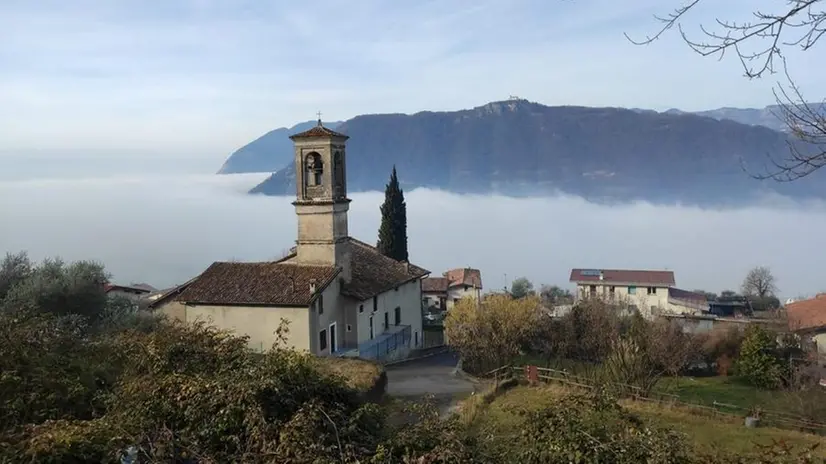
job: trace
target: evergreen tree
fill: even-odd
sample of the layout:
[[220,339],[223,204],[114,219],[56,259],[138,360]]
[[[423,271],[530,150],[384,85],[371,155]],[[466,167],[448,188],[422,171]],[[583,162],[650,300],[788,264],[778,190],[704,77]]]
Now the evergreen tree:
[[382,217],[379,233],[377,248],[381,253],[398,261],[408,261],[408,255],[406,225],[406,206],[403,193],[399,185],[396,170],[394,165],[389,183],[386,185],[385,200],[380,209]]

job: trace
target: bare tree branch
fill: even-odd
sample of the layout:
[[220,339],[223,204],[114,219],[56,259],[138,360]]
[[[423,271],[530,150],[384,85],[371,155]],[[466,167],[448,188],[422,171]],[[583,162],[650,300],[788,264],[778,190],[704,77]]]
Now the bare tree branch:
[[819,104],[808,103],[789,75],[783,50],[792,47],[804,51],[811,49],[826,33],[826,9],[824,0],[786,0],[783,7],[774,12],[754,11],[750,20],[742,22],[730,20],[717,19],[712,27],[700,26],[702,39],[696,39],[689,36],[682,24],[688,14],[704,0],[691,0],[664,16],[654,16],[661,26],[656,33],[641,40],[635,40],[625,33],[627,39],[637,45],[650,44],[676,26],[682,38],[691,49],[703,56],[717,55],[722,60],[728,50],[733,50],[741,63],[746,77],[757,78],[777,72],[778,65],[782,66],[788,85],[779,85],[774,94],[778,109],[776,116],[784,122],[792,136],[800,143],[791,140],[788,145],[788,156],[779,160],[771,157],[762,174],[749,173],[753,178],[761,180],[770,179],[780,182],[790,182],[806,176],[826,165],[826,100]]

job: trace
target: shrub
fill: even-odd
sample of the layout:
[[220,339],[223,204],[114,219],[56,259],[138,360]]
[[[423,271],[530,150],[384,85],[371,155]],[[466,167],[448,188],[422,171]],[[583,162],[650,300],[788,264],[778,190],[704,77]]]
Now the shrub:
[[754,386],[770,389],[780,387],[783,377],[783,367],[777,358],[775,352],[777,345],[772,333],[753,323],[746,329],[743,342],[740,348],[740,353],[736,364],[738,375]]
[[26,424],[36,424],[47,420],[72,419],[89,419],[100,416],[105,411],[105,394],[111,391],[118,375],[118,368],[111,363],[113,353],[105,343],[87,341],[88,325],[82,318],[75,316],[60,316],[27,312],[0,313],[0,401],[0,431],[7,431]]
[[690,463],[692,459],[683,436],[675,432],[649,427],[639,418],[623,409],[615,400],[601,390],[588,395],[576,394],[566,396],[550,406],[538,411],[526,413],[526,419],[517,456],[503,457],[502,462],[517,462],[526,464],[556,462],[603,463]]

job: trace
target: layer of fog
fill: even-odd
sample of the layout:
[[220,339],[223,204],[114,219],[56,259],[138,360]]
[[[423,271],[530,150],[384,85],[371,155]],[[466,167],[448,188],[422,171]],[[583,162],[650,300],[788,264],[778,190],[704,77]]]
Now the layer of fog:
[[[681,206],[664,207],[641,203],[618,206],[599,206],[574,197],[524,199],[456,195],[437,191],[417,190],[407,193],[410,260],[438,274],[448,268],[466,266],[481,268],[486,289],[501,288],[518,276],[526,276],[535,283],[567,285],[571,267],[674,269],[678,287],[710,290],[737,289],[748,269],[759,264],[772,267],[783,296],[810,294],[826,289],[821,243],[826,224],[826,211],[822,207],[772,204],[737,210],[705,210]],[[227,176],[145,176],[0,182],[0,252],[26,250],[35,259],[58,255],[67,260],[88,259],[103,261],[118,283],[145,282],[163,288],[190,279],[215,260],[267,260],[278,256],[295,243],[296,223],[291,199],[244,195],[246,190],[262,180],[267,174]],[[351,194],[350,234],[367,242],[376,242],[382,193]]]

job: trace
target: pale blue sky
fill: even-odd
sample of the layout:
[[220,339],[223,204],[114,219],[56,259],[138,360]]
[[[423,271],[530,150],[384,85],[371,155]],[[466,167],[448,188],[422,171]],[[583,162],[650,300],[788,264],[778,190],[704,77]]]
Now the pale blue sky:
[[[236,148],[270,129],[309,119],[320,109],[326,119],[344,119],[364,113],[463,109],[515,95],[550,105],[567,104],[697,110],[726,106],[764,106],[773,102],[771,88],[777,78],[747,81],[733,55],[722,62],[691,53],[675,32],[647,48],[627,43],[623,31],[640,38],[659,26],[650,16],[680,4],[673,0],[418,0],[311,0],[307,1],[223,0],[2,0],[0,10],[0,156],[57,152],[130,158],[158,156],[197,157],[217,161]],[[826,97],[825,46],[805,54],[789,53],[794,74],[810,100]],[[697,32],[699,23],[710,24],[715,16],[746,21],[755,5],[784,6],[776,0],[708,0],[706,8],[695,11],[685,24]]]

